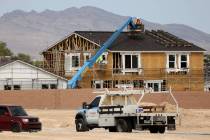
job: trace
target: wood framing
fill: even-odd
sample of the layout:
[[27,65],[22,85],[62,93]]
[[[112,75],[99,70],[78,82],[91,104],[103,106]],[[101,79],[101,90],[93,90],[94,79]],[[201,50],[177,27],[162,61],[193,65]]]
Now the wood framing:
[[[69,36],[58,42],[51,47],[45,51],[42,52],[44,58],[43,63],[45,69],[58,75],[65,77],[72,77],[68,75],[65,75],[65,70],[64,65],[65,61],[64,60],[65,54],[74,53],[82,53],[80,54],[87,52],[93,54],[94,54],[96,49],[100,46],[83,37],[75,33],[74,33]],[[85,57],[81,56],[80,64],[83,64],[84,58]]]

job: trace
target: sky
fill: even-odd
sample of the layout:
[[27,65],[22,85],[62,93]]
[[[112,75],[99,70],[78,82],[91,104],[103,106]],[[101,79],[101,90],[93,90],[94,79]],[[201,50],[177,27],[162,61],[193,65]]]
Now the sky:
[[43,11],[47,9],[59,11],[57,10],[62,10],[71,7],[94,6],[120,15],[137,17],[142,18],[149,21],[158,23],[163,24],[169,24],[174,23],[181,24],[185,24],[210,34],[210,0],[0,0],[0,17],[5,13],[10,12],[17,9],[21,10],[28,11],[34,10],[39,12]]

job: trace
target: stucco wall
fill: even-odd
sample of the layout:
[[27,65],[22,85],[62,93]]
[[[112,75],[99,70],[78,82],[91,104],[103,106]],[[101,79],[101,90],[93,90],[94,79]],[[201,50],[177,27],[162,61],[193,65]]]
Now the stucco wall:
[[[92,89],[75,89],[71,90],[39,90],[7,91],[0,91],[0,104],[16,104],[21,105],[27,108],[46,109],[78,109],[84,101],[89,103],[98,94],[94,93],[92,93]],[[174,95],[178,101],[180,106],[181,107],[185,108],[200,109],[210,109],[210,93],[196,92],[175,92]],[[159,103],[167,101],[170,102],[171,100],[169,95],[167,94],[161,94],[155,93],[157,94],[147,94],[143,100],[144,102],[148,102]]]

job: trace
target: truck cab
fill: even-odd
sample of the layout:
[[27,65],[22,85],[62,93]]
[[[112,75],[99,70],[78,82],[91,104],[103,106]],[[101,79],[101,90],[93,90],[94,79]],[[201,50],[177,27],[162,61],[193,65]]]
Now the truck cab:
[[75,118],[76,128],[77,131],[86,131],[92,128],[98,127],[99,110],[99,106],[101,99],[102,97],[103,99],[103,95],[99,95],[101,96],[96,96],[94,100],[89,104],[88,105],[85,101],[84,104],[83,102],[82,109],[79,110]]

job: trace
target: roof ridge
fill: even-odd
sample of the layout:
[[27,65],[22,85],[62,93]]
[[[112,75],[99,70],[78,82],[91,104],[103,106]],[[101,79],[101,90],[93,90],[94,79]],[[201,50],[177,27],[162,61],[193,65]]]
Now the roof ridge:
[[[129,33],[131,32],[123,31],[116,41],[115,40],[111,46],[110,46],[109,50],[112,50],[112,48],[118,50],[123,50],[132,51],[141,50],[158,51],[156,50],[163,51],[204,51],[206,50],[194,44],[178,37],[166,31],[162,30],[145,30],[144,34],[143,32],[143,38],[145,38],[140,40],[140,41],[130,38]],[[93,31],[89,31],[85,30],[87,31],[75,31],[71,34],[77,34],[84,37],[93,42],[100,45],[101,44],[105,42],[114,32],[115,31],[105,31],[101,30]],[[123,44],[118,44],[119,48],[114,45],[118,45],[115,43],[119,43],[119,40],[125,40],[120,42]],[[122,46],[128,46],[124,48]]]
[[[83,33],[114,33],[116,31],[105,31],[101,30],[91,31],[81,31],[77,30],[79,31],[74,31],[74,33],[82,32]],[[122,31],[124,32],[120,32],[123,33],[129,33],[126,31]]]

